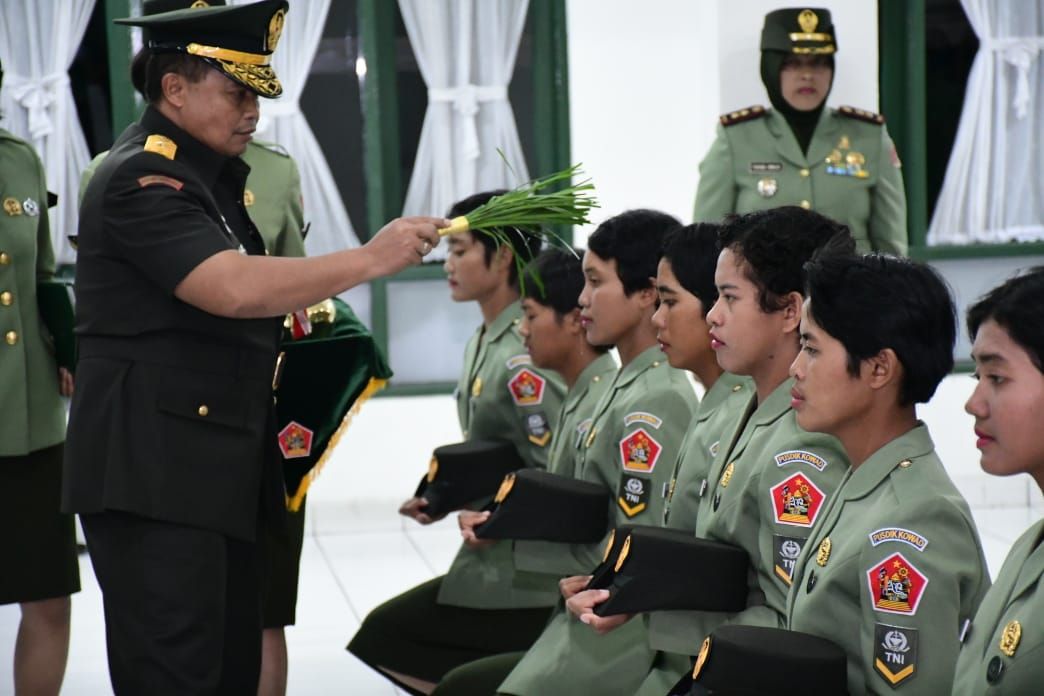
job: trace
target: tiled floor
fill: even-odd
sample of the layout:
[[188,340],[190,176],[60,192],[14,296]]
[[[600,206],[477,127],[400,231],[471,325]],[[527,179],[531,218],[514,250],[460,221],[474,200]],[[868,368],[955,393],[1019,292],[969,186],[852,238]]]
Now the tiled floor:
[[[302,559],[297,625],[287,630],[290,658],[289,693],[293,695],[336,694],[393,696],[397,691],[343,649],[367,612],[378,603],[446,570],[460,540],[452,519],[424,529],[396,515],[396,505],[414,488],[433,446],[456,438],[455,415],[449,397],[374,400],[365,407],[309,497],[307,534]],[[74,597],[72,646],[63,693],[72,696],[90,696],[111,694],[106,667],[100,594],[86,556],[81,559],[82,592]],[[995,574],[1014,539],[1040,515],[1039,497],[1023,494],[1003,507],[978,507],[974,509],[991,571]],[[0,695],[11,692],[11,656],[18,620],[17,606],[0,606]],[[959,394],[944,393],[948,405],[942,410],[959,411]],[[936,435],[947,425],[925,416]],[[978,481],[970,470],[966,474],[972,484]],[[971,438],[962,428],[960,438]],[[986,498],[980,504],[998,504]]]

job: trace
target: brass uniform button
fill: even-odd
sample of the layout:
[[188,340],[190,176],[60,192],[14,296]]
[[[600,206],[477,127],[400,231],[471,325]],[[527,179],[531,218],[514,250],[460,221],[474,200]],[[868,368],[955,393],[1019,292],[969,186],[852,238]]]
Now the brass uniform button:
[[810,174],[810,170],[806,168],[802,168],[799,173],[802,178],[807,178]]
[[739,391],[743,388],[741,384],[737,384],[732,387],[732,392],[734,392],[734,393]]
[[12,305],[14,300],[13,295],[10,291],[3,291],[0,295],[0,303],[4,306],[8,306]]
[[198,411],[199,416],[204,417],[208,416],[209,412],[209,407],[205,404],[199,406]]
[[652,363],[652,367],[654,368],[659,367],[660,363],[660,361],[655,361]]
[[898,463],[898,466],[905,469],[910,467],[912,463],[910,459],[904,459]]
[[811,203],[807,200],[802,200],[800,204],[801,208],[808,210],[812,208]]
[[5,335],[5,340],[8,345],[13,346],[17,344],[18,340],[18,336],[17,332],[13,331],[8,331]]
[[0,252],[0,265],[7,265],[10,263],[11,259],[10,255],[6,252]]

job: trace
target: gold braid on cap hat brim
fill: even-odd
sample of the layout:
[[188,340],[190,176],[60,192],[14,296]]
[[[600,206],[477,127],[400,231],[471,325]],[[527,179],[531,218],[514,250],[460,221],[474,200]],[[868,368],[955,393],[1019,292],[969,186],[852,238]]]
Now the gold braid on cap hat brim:
[[246,86],[262,96],[270,98],[279,97],[282,93],[282,86],[270,65],[252,65],[217,59],[209,59],[219,66],[221,70],[238,82]]

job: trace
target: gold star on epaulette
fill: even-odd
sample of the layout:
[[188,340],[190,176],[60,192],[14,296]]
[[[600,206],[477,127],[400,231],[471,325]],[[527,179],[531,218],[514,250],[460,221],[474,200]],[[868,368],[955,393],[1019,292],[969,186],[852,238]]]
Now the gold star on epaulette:
[[758,104],[735,111],[723,114],[719,118],[720,122],[723,127],[728,127],[740,123],[760,118],[766,115],[766,109]]
[[845,117],[870,123],[878,125],[882,125],[886,122],[883,115],[869,111],[849,106],[840,106],[837,113]]

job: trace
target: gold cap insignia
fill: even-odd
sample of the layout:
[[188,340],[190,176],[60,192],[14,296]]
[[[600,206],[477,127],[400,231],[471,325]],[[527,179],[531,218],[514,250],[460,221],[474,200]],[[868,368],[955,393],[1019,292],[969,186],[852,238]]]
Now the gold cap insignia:
[[427,478],[427,482],[430,483],[434,481],[437,475],[438,469],[438,463],[437,459],[434,455],[430,460],[429,467]]
[[178,146],[170,139],[162,135],[154,134],[148,136],[144,146],[144,151],[158,154],[170,160],[174,160]]
[[816,562],[819,566],[823,567],[827,564],[831,551],[831,542],[829,537],[823,539],[820,545],[817,553]]
[[624,541],[616,562],[614,569],[615,572],[619,572],[627,558],[629,552],[631,541],[631,535],[629,534]]
[[265,50],[270,51],[274,51],[282,33],[285,21],[285,10],[279,8],[270,20],[265,46]]
[[697,656],[692,674],[692,679],[697,679],[709,655],[711,644],[711,637],[707,636],[704,640]]
[[616,530],[614,528],[610,533],[607,544],[604,551],[603,562],[606,562],[609,558],[610,554],[615,538],[615,534]]
[[1000,650],[1008,657],[1013,657],[1020,642],[1022,629],[1019,621],[1013,620],[1006,625],[1002,634],[999,646]]
[[512,489],[516,478],[516,474],[512,472],[507,474],[503,480],[498,490],[494,499],[494,503],[500,503],[504,501]]
[[255,204],[255,196],[253,192],[249,189],[245,189],[243,197],[244,206],[249,207]]
[[16,198],[8,197],[3,200],[3,207],[6,214],[10,216],[17,216],[23,214],[22,205]]
[[819,22],[819,19],[815,12],[809,9],[803,9],[798,16],[798,23],[803,33],[809,34],[815,32]]
[[209,3],[204,0],[196,0],[191,4],[190,9],[198,9],[210,7]]

